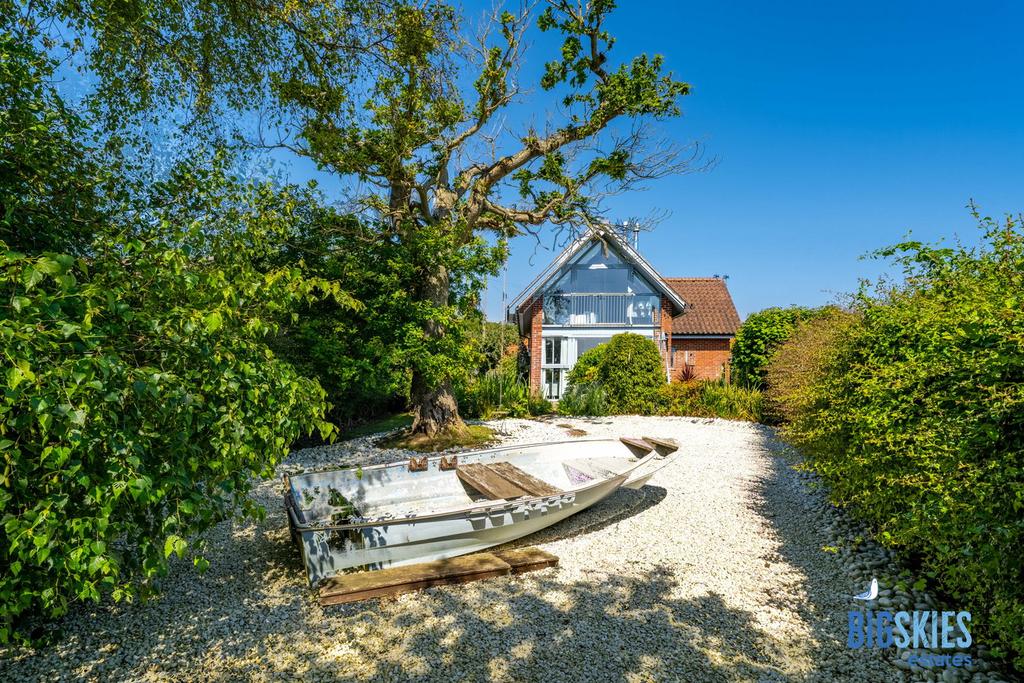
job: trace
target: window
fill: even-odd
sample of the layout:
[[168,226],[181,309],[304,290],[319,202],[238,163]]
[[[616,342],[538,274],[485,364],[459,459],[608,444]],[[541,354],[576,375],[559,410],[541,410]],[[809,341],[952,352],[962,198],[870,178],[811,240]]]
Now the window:
[[611,337],[580,337],[576,339],[577,347],[577,358],[584,353],[597,346],[606,343],[610,341]]
[[544,365],[562,365],[562,338],[550,338],[545,340],[545,356]]
[[562,386],[562,380],[563,370],[556,368],[548,368],[544,370],[544,395],[547,400],[559,400],[561,396]]

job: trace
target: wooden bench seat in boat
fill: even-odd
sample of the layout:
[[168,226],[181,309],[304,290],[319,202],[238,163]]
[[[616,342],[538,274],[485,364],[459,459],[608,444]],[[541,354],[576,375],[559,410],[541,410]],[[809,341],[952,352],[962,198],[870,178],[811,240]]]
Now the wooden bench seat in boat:
[[533,476],[508,462],[498,462],[489,464],[473,463],[457,466],[456,471],[458,478],[491,500],[512,499],[524,496],[545,496],[559,494],[561,490]]

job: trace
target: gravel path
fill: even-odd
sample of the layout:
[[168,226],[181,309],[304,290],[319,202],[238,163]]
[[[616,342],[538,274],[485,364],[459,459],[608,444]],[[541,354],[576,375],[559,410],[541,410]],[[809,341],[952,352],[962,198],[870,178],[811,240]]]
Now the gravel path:
[[[175,680],[179,679],[516,680],[855,681],[934,680],[933,672],[907,672],[906,653],[846,649],[846,616],[851,594],[865,589],[864,576],[879,575],[890,603],[928,601],[927,596],[890,591],[884,577],[895,573],[890,556],[870,543],[854,547],[842,540],[858,533],[791,464],[792,456],[765,427],[744,423],[676,418],[621,417],[591,420],[505,420],[492,423],[510,443],[565,439],[568,424],[593,436],[646,435],[674,438],[684,444],[684,456],[639,491],[623,491],[563,523],[523,541],[559,555],[561,566],[539,572],[325,609],[316,605],[288,537],[278,481],[263,483],[256,494],[269,510],[262,524],[221,524],[211,536],[211,569],[201,577],[182,561],[163,582],[163,597],[146,605],[82,607],[64,621],[65,638],[47,652],[0,651],[0,680]],[[333,464],[368,464],[402,458],[402,452],[377,450],[365,439],[295,453],[281,468],[282,473]],[[985,664],[974,669],[972,681],[1000,680]],[[822,550],[838,543],[840,553]]]

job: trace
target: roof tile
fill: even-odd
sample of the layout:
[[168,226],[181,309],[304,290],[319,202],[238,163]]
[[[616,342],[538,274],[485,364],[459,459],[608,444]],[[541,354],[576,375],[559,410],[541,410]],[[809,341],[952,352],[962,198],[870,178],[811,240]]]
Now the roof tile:
[[741,323],[725,281],[720,278],[664,278],[665,282],[687,303],[687,310],[673,319],[672,333],[678,335],[735,335]]

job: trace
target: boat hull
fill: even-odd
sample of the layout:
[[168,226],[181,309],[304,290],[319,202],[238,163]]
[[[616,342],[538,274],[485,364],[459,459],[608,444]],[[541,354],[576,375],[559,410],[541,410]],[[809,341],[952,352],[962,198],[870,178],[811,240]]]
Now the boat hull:
[[645,464],[635,469],[622,485],[623,488],[632,489],[639,489],[646,485],[649,481],[657,472],[671,464],[679,457],[681,452],[677,451],[668,455],[655,457],[651,459]]
[[546,497],[514,501],[496,501],[491,505],[470,510],[455,511],[415,520],[394,520],[339,529],[300,529],[292,522],[292,532],[299,544],[310,584],[314,586],[323,580],[340,573],[361,570],[374,570],[459,556],[509,542],[548,527],[601,501],[622,485],[628,475],[624,473],[591,486]]

